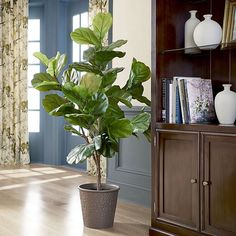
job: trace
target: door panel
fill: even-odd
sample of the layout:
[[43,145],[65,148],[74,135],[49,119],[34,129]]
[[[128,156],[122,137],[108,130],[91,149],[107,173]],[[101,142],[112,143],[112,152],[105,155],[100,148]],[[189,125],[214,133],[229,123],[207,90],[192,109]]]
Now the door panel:
[[198,181],[198,135],[195,133],[185,133],[159,132],[159,145],[160,167],[160,174],[159,179],[160,183],[159,196],[159,219],[196,230],[198,228],[199,216],[198,208],[199,204],[198,190],[199,186]]
[[204,174],[202,177],[202,182],[205,181],[206,185],[202,187],[203,194],[202,199],[203,216],[202,217],[202,232],[211,233],[218,236],[236,236],[236,136],[223,136],[205,135],[204,138],[203,162]]

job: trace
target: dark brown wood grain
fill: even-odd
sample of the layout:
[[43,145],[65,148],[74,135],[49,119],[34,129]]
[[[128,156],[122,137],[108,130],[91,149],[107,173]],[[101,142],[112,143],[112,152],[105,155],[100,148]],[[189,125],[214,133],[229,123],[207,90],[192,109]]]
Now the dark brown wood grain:
[[232,135],[219,136],[211,134],[203,134],[203,146],[202,173],[201,182],[208,181],[210,185],[202,186],[201,185],[202,191],[202,227],[201,231],[209,234],[227,236],[236,236],[236,135],[232,136]]
[[[184,54],[184,28],[184,23],[189,17],[188,10],[198,9],[197,17],[203,21],[203,15],[209,13],[213,15],[212,19],[223,25],[224,6],[225,0],[152,0],[152,105],[152,208],[152,216],[149,236],[236,236],[236,126],[221,126],[217,122],[209,124],[168,124],[162,122],[162,93],[161,82],[162,78],[170,78],[174,76],[199,76],[212,80],[214,98],[218,92],[223,90],[222,83],[233,83],[232,89],[236,92],[236,49],[230,48],[222,51],[220,47],[211,51],[203,51],[199,54],[195,55]],[[192,186],[188,182],[192,178],[198,182]],[[209,181],[209,185],[203,186],[203,181]]]
[[[196,230],[198,230],[199,226],[198,217],[199,219],[198,204],[199,201],[198,192],[199,179],[198,174],[198,134],[176,133],[166,132],[159,132],[159,153],[160,159],[159,180],[160,188],[156,201],[159,202],[159,213],[157,218],[163,221],[172,223]],[[191,180],[196,180],[196,183],[191,184]]]

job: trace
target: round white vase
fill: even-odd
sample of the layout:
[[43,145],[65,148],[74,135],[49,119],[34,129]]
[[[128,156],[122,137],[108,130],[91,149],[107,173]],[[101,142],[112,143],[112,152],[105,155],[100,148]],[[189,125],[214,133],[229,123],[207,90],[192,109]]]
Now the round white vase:
[[211,19],[212,15],[210,14],[206,14],[208,15],[204,15],[204,17],[205,19],[196,26],[194,30],[193,37],[196,44],[200,49],[204,50],[215,49],[220,43],[222,39],[222,29],[220,25],[215,21]]
[[217,117],[220,124],[227,125],[233,125],[235,121],[236,117],[236,93],[230,90],[231,84],[223,84],[224,90],[218,93],[215,98],[215,108]]
[[201,51],[197,48],[193,48],[198,46],[194,43],[193,34],[195,28],[200,22],[200,21],[196,16],[197,10],[191,10],[190,12],[189,10],[190,16],[190,17],[185,23],[185,34],[184,41],[185,53],[187,54],[191,54],[198,53]]

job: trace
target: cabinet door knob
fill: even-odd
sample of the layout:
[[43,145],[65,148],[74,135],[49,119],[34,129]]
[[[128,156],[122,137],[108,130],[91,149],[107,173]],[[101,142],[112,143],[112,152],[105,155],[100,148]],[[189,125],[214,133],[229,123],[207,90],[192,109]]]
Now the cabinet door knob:
[[191,181],[190,181],[192,184],[197,183],[197,179],[191,179]]
[[202,185],[203,183],[203,186],[207,186],[211,184],[210,183],[209,181],[203,181]]

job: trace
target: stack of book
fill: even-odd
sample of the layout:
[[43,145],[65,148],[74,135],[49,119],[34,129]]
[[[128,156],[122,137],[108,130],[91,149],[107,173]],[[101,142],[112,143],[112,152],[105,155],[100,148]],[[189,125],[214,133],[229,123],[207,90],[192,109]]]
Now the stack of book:
[[210,79],[203,79],[199,77],[183,77],[178,76],[171,78],[162,78],[162,103],[163,107],[162,112],[162,117],[164,122],[171,123],[185,124],[192,123],[209,123],[215,121],[215,114],[213,100],[212,84]]

